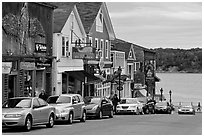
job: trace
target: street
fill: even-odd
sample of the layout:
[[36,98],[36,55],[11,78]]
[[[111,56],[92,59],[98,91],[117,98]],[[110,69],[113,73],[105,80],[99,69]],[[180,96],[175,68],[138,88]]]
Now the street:
[[170,115],[168,114],[163,114],[141,115],[114,115],[114,118],[110,118],[96,119],[88,119],[84,124],[78,121],[74,121],[72,125],[67,124],[63,123],[58,123],[52,128],[47,128],[43,125],[44,126],[38,126],[34,127],[30,132],[23,132],[17,128],[11,129],[2,129],[3,135],[202,135],[202,113],[196,113],[196,115],[179,115],[176,113]]

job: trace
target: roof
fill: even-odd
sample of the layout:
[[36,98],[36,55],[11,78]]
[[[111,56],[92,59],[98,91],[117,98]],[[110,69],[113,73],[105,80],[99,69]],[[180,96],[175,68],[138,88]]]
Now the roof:
[[127,59],[129,54],[129,52],[131,48],[131,43],[127,42],[124,41],[119,39],[114,39],[116,40],[112,41],[113,49],[110,50],[116,50],[125,52],[125,59]]
[[79,13],[81,19],[84,26],[85,32],[88,34],[89,33],[94,22],[98,13],[99,9],[101,8],[102,2],[80,2],[76,4],[77,9]]
[[52,32],[57,33],[61,32],[61,31],[65,24],[73,9],[76,3],[77,2],[51,2],[52,5],[57,5],[55,6],[59,7],[54,10],[54,31]]
[[135,50],[140,49],[144,51],[146,51],[150,52],[155,53],[154,51],[144,47],[131,43],[117,38],[113,41],[112,40],[113,49],[116,50],[125,52],[125,57],[127,60],[131,46],[132,44],[133,46],[133,47]]

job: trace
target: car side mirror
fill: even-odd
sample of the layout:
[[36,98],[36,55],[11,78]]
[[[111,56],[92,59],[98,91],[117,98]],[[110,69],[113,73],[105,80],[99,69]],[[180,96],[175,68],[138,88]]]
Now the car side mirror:
[[75,100],[74,102],[73,100],[73,104],[77,104],[79,102]]

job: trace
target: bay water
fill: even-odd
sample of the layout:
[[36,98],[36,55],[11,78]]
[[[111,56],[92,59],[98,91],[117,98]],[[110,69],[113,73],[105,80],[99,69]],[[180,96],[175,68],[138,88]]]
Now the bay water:
[[160,82],[157,82],[156,85],[156,94],[161,94],[160,90],[162,87],[163,91],[163,94],[168,102],[170,98],[169,92],[171,89],[172,93],[172,103],[176,105],[180,102],[188,104],[193,103],[193,105],[197,105],[199,101],[202,105],[202,74],[192,73],[156,73],[156,76],[160,78]]

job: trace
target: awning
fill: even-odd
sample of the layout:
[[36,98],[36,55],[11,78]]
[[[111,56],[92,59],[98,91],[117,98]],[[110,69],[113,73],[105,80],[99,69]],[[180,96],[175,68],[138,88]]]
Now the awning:
[[134,97],[145,97],[145,96],[147,92],[145,89],[138,89],[134,90],[134,94],[133,92]]
[[81,71],[67,71],[65,72],[70,73],[68,74],[79,80],[84,82],[86,76],[87,78],[87,84],[92,84],[97,83],[102,81],[100,78],[93,75],[83,70],[79,70]]
[[161,79],[156,76],[154,76],[155,82],[159,82],[160,80]]

